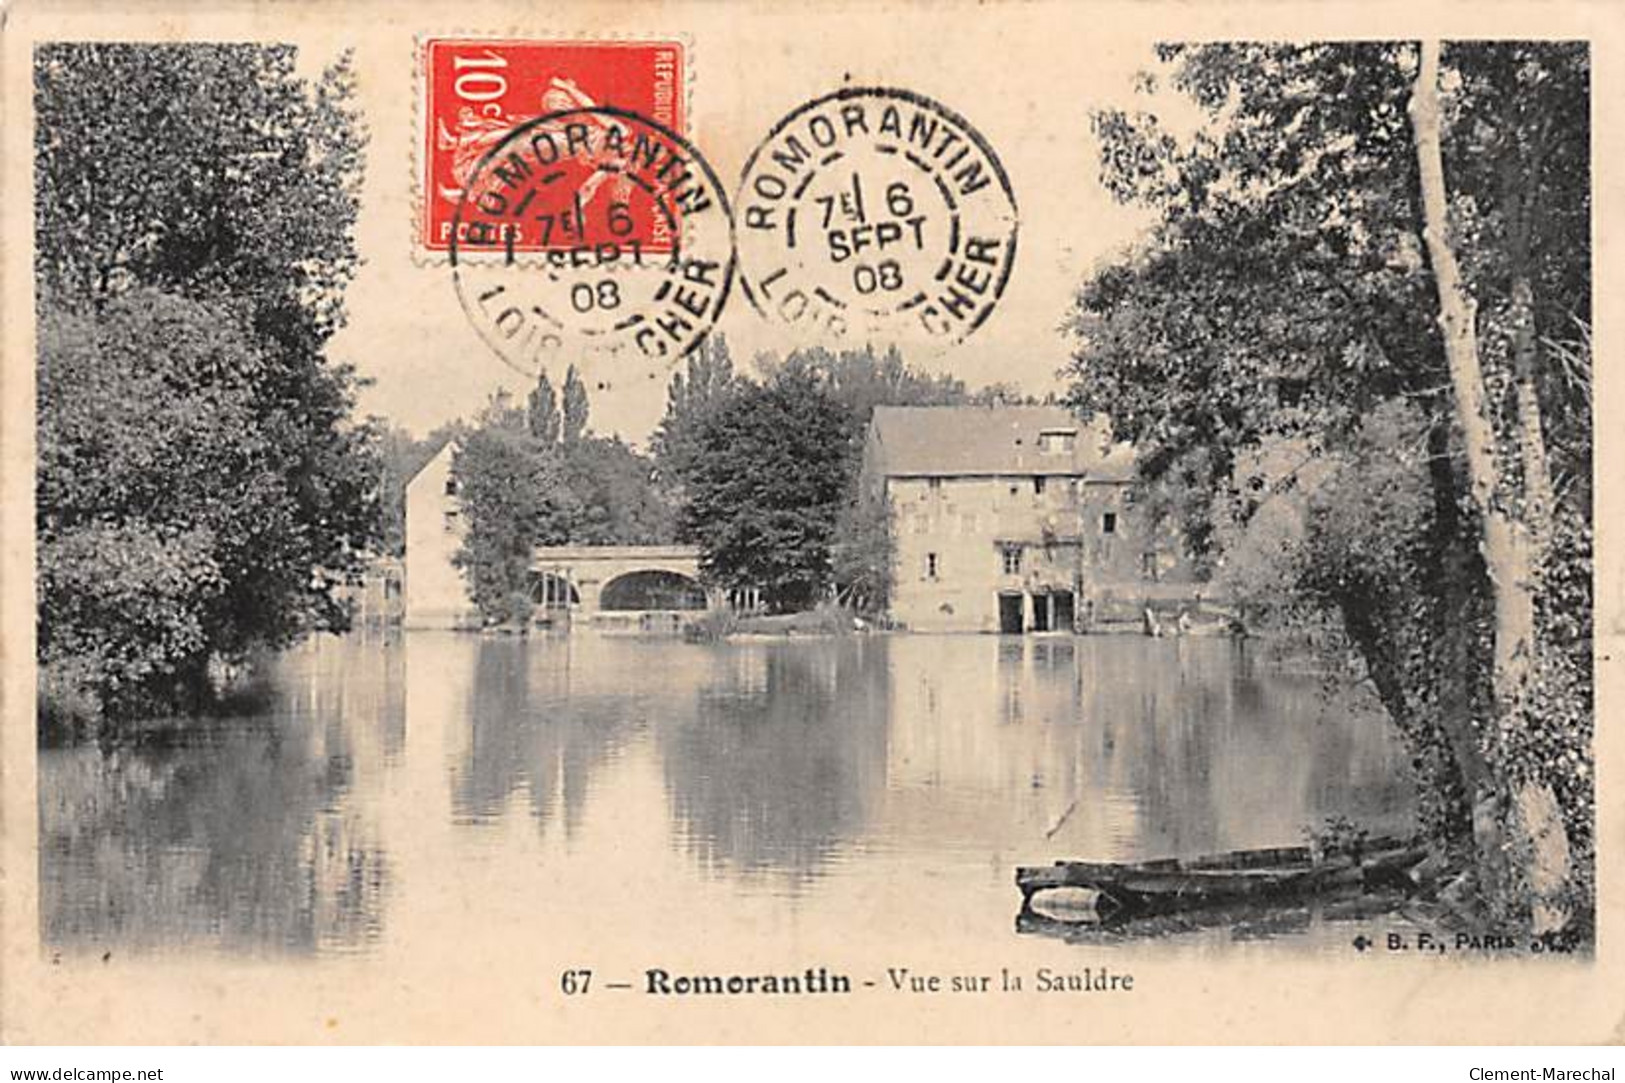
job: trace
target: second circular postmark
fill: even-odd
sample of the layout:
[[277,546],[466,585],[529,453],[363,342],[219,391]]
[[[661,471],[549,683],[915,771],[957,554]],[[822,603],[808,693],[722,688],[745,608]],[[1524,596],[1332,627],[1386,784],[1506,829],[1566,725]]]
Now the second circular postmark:
[[968,337],[992,315],[1014,266],[1019,221],[1014,194],[1003,166],[987,141],[961,115],[922,95],[894,88],[848,87],[801,105],[777,124],[747,162],[736,198],[735,242],[742,286],[753,306],[767,319],[803,328],[810,338],[847,335],[954,343]]
[[596,106],[549,113],[514,127],[474,168],[456,210],[448,247],[457,293],[467,316],[493,351],[511,367],[532,376],[559,358],[595,369],[599,380],[657,373],[671,366],[705,337],[723,310],[734,275],[730,204],[708,162],[680,136],[650,119],[620,108]]

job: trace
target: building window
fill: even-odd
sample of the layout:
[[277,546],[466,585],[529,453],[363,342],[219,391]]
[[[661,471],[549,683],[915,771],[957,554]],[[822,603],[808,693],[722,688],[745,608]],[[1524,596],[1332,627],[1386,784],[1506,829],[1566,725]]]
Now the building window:
[[1022,568],[1022,561],[1023,549],[1018,546],[1007,546],[1002,551],[1002,563],[1004,575],[1020,575]]
[[1039,447],[1042,454],[1068,454],[1075,450],[1076,430],[1046,430],[1040,433]]
[[1147,552],[1142,554],[1141,563],[1142,578],[1151,581],[1157,581],[1160,577],[1160,563],[1158,554],[1154,552]]
[[1047,479],[1043,476],[1035,476],[1033,479],[1034,495],[1043,495],[1045,491]]
[[1102,517],[1102,533],[1106,535],[1111,535],[1115,534],[1117,526],[1117,513],[1113,512],[1105,512]]
[[939,555],[934,552],[928,552],[926,555],[925,573],[927,578],[932,579],[938,578],[940,567]]
[[457,528],[458,511],[454,510],[449,510],[444,513],[443,519],[444,521],[444,530],[448,533],[454,533]]
[[934,477],[927,480],[928,487],[930,492],[934,494],[939,493],[942,488],[942,479]]
[[445,483],[444,490],[445,495],[452,496],[457,495],[458,489],[457,479],[452,476],[448,476]]

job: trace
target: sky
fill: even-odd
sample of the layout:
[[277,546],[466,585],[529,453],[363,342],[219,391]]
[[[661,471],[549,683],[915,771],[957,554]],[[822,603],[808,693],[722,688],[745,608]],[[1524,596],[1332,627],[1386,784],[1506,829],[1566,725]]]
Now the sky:
[[[809,14],[788,5],[681,8],[662,4],[630,36],[682,36],[688,56],[689,139],[707,158],[731,196],[751,149],[794,107],[846,84],[899,86],[929,96],[963,115],[989,142],[1010,176],[1020,217],[1018,254],[1008,286],[993,316],[965,341],[952,347],[904,352],[912,365],[958,377],[973,386],[1007,381],[1037,396],[1060,386],[1055,376],[1069,355],[1061,326],[1076,290],[1093,265],[1118,253],[1146,226],[1145,212],[1116,205],[1101,185],[1088,114],[1102,106],[1145,106],[1134,90],[1134,73],[1155,63],[1150,44],[1119,24],[1105,37],[1076,32],[1057,48],[1052,7],[1003,8],[982,34],[946,33],[940,15],[928,9],[886,13],[859,5],[837,18]],[[330,344],[333,357],[351,362],[370,383],[360,397],[361,410],[422,434],[447,420],[474,414],[499,387],[523,395],[530,381],[506,367],[486,346],[459,306],[448,266],[415,250],[413,210],[420,134],[415,38],[410,28],[379,26],[356,46],[360,105],[371,135],[357,237],[364,264],[347,293],[348,324]],[[592,429],[642,444],[664,410],[665,373],[594,396]],[[809,343],[763,321],[736,288],[718,324],[736,361]],[[300,64],[313,71],[334,56],[333,37],[304,45]],[[550,34],[515,31],[512,36],[546,39]],[[625,25],[596,33],[628,36]]]

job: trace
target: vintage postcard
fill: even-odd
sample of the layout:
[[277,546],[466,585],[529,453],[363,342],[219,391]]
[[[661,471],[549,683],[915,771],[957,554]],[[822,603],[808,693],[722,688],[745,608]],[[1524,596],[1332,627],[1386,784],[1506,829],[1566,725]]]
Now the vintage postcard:
[[2,20],[4,256],[0,1039],[9,1044],[726,1043],[1616,1043],[1625,1038],[1619,653],[1625,625],[1618,445],[1620,316],[1625,9],[1601,0],[1484,4],[806,2],[173,3],[13,3]]

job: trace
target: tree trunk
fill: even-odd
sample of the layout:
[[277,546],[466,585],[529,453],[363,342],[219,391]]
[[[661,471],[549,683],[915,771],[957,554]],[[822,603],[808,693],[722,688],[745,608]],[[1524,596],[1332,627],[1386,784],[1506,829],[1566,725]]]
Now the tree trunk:
[[[1465,285],[1448,234],[1448,205],[1442,159],[1438,94],[1439,43],[1424,41],[1410,109],[1419,163],[1425,239],[1438,290],[1441,326],[1468,469],[1469,493],[1480,515],[1480,547],[1489,576],[1494,608],[1493,694],[1495,747],[1504,750],[1508,733],[1523,723],[1536,660],[1535,593],[1538,566],[1537,537],[1495,500],[1500,480],[1495,458],[1496,439],[1489,415],[1476,332],[1476,306]],[[1567,920],[1560,897],[1569,875],[1569,847],[1557,801],[1548,783],[1524,774],[1521,781],[1475,794],[1475,820],[1482,884],[1493,906],[1503,906],[1526,891],[1536,933],[1559,929]],[[1520,392],[1520,436],[1527,439],[1531,424]],[[1521,866],[1525,884],[1513,884],[1507,857]],[[1497,755],[1497,775],[1505,780],[1510,765]],[[1503,823],[1512,827],[1509,852]],[[1539,440],[1538,414],[1533,419],[1535,439]]]
[[1522,266],[1528,254],[1514,249],[1513,258],[1519,269],[1515,272],[1511,289],[1512,349],[1520,458],[1524,480],[1525,504],[1524,514],[1530,530],[1537,574],[1543,565],[1550,542],[1555,503],[1546,451],[1536,379],[1538,359],[1533,293],[1526,267]]
[[1516,413],[1516,437],[1523,477],[1524,517],[1535,549],[1533,558],[1537,574],[1544,568],[1556,507],[1547,456],[1536,379],[1539,355],[1531,248],[1536,225],[1540,173],[1546,156],[1551,120],[1550,109],[1541,109],[1542,117],[1526,144],[1513,135],[1527,106],[1521,101],[1511,104],[1502,141],[1503,175],[1502,203],[1506,209],[1508,254],[1511,271],[1509,316]]
[[1447,421],[1455,398],[1430,395],[1427,403],[1430,420],[1427,442],[1435,521],[1434,551],[1437,558],[1437,597],[1442,608],[1438,630],[1437,661],[1442,668],[1437,681],[1439,721],[1456,759],[1467,798],[1471,801],[1490,780],[1490,771],[1473,724],[1473,690],[1476,674],[1473,648],[1474,628],[1470,618],[1477,569],[1471,553],[1462,540],[1462,515],[1459,506],[1459,479],[1452,459],[1456,443]]

